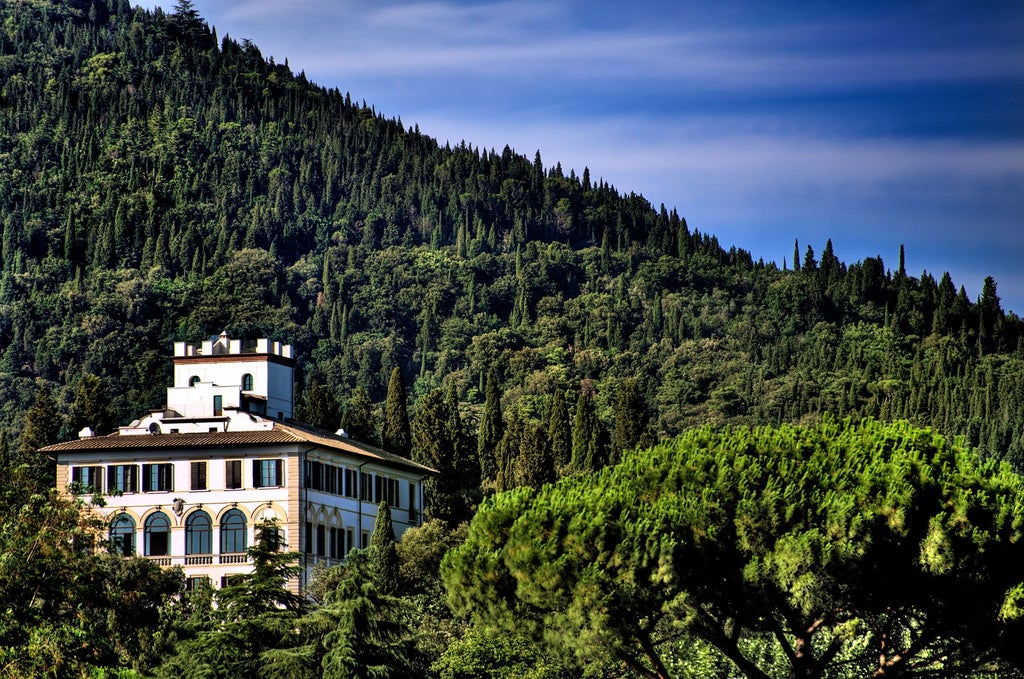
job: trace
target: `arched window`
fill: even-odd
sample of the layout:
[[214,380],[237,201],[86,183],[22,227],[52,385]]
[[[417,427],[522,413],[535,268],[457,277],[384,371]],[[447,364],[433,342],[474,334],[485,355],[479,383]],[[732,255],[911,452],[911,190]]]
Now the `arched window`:
[[147,518],[144,525],[145,556],[167,556],[170,552],[170,521],[164,512],[156,512]]
[[235,554],[245,552],[247,547],[247,526],[244,514],[239,509],[231,509],[222,516],[220,527],[220,553],[225,554]]
[[189,380],[189,387],[193,387],[199,384],[200,380],[199,376],[195,376],[190,377]]
[[197,511],[190,515],[186,521],[186,555],[205,554],[212,553],[211,543],[212,523],[210,516],[204,511]]
[[135,522],[128,514],[120,513],[114,519],[111,523],[110,532],[111,552],[124,556],[132,556],[135,552],[135,536],[136,526]]
[[254,383],[252,374],[245,373],[242,378],[242,391],[253,391],[254,387],[253,386]]

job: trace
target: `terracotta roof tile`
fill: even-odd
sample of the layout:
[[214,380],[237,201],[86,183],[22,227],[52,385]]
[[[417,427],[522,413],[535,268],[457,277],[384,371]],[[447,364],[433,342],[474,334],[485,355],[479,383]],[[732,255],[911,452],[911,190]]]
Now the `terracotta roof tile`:
[[174,448],[213,448],[252,445],[256,446],[282,444],[309,443],[357,457],[373,459],[429,474],[437,474],[436,470],[375,447],[292,421],[285,424],[274,421],[272,429],[255,431],[125,435],[114,434],[106,436],[84,438],[56,444],[42,448],[41,452],[60,454],[67,453],[131,450],[148,450]]

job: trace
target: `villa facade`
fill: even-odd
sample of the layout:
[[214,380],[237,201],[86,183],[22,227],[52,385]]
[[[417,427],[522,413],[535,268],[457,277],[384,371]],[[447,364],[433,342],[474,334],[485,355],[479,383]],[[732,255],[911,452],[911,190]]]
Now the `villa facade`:
[[262,339],[249,346],[223,335],[197,345],[174,344],[174,385],[167,390],[167,404],[107,436],[95,436],[86,428],[77,439],[43,449],[57,459],[57,488],[69,494],[100,494],[104,505],[94,508],[107,520],[113,547],[125,555],[138,554],[166,566],[182,566],[190,587],[203,578],[217,587],[250,568],[246,554],[260,522],[275,521],[289,548],[302,553],[297,591],[303,591],[316,564],[338,565],[353,548],[368,546],[380,501],[390,505],[396,537],[420,523],[424,504],[423,482],[434,470],[388,452],[347,438],[343,433],[320,430],[292,420],[294,360],[290,346]]

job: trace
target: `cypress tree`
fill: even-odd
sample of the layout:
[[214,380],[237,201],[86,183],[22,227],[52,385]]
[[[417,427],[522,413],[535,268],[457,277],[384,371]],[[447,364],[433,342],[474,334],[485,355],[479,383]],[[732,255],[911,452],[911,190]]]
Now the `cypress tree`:
[[11,454],[7,430],[0,427],[0,478],[8,478]]
[[518,457],[514,466],[514,475],[517,486],[526,486],[539,490],[544,484],[553,482],[555,478],[555,469],[547,433],[539,422],[531,420],[525,424],[519,443]]
[[554,393],[548,415],[547,433],[551,450],[552,459],[556,470],[561,470],[570,462],[572,451],[572,436],[564,389],[558,388]]
[[74,400],[71,405],[71,416],[70,429],[73,434],[86,427],[90,427],[96,435],[105,435],[111,433],[114,428],[114,416],[101,379],[94,375],[88,374],[83,376],[75,392]]
[[636,379],[628,378],[622,382],[618,391],[614,408],[614,415],[615,419],[611,442],[613,455],[616,459],[622,452],[636,447],[642,443],[648,443],[650,436],[645,436],[649,420],[648,409]]
[[523,424],[517,409],[512,409],[509,414],[507,423],[505,423],[503,435],[495,451],[495,489],[499,492],[512,489],[516,487],[515,469],[519,455],[521,441],[523,433]]
[[50,487],[55,483],[56,465],[46,454],[38,452],[41,448],[58,442],[61,422],[56,406],[48,388],[43,384],[37,393],[33,404],[26,413],[24,428],[20,437],[16,464],[25,466],[29,482],[41,487]]
[[306,391],[300,408],[299,419],[317,427],[332,431],[336,429],[339,423],[339,406],[332,390],[322,383],[314,382]]
[[387,395],[384,408],[384,420],[382,432],[382,447],[390,452],[407,457],[411,451],[411,432],[407,406],[406,389],[400,368],[394,367],[391,372],[388,384]]
[[482,481],[493,481],[497,476],[496,451],[504,433],[504,426],[501,409],[501,398],[497,383],[496,371],[492,368],[488,371],[485,386],[485,401],[478,432],[477,451]]
[[473,453],[473,446],[472,439],[462,419],[455,385],[452,382],[445,400],[445,407],[447,422],[447,433],[453,449],[453,457],[455,465],[464,479],[467,487],[479,487],[479,465]]
[[376,445],[378,441],[376,421],[373,416],[371,399],[365,389],[357,386],[354,391],[341,422],[342,426],[350,437],[356,440]]
[[[425,480],[425,489],[429,502],[426,512],[429,517],[438,519],[454,525],[468,518],[471,513],[472,495],[479,485],[479,467],[467,454],[468,440],[463,429],[457,403],[453,402],[454,394],[446,398],[441,389],[434,389],[419,400],[412,426],[412,457],[416,461],[436,469],[439,474]],[[468,469],[467,458],[474,469]]]
[[577,401],[572,434],[572,452],[571,463],[574,471],[592,470],[589,461],[590,456],[589,451],[594,435],[595,419],[591,399],[584,388],[580,393]]
[[399,566],[395,535],[393,528],[391,509],[385,499],[379,505],[369,548],[370,569],[375,584],[378,590],[389,595],[397,593],[399,582]]

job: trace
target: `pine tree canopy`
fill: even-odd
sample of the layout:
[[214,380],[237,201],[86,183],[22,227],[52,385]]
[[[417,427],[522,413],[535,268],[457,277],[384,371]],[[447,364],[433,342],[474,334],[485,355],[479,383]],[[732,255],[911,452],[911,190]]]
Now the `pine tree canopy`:
[[855,668],[854,675],[957,676],[1013,665],[1022,659],[1016,640],[1024,611],[1024,579],[1017,565],[1024,554],[1024,481],[1004,465],[980,462],[968,449],[906,423],[824,421],[819,424],[773,428],[699,428],[647,451],[628,452],[621,463],[596,476],[574,476],[539,491],[522,487],[487,500],[471,523],[468,542],[445,557],[443,572],[452,608],[490,624],[531,634],[538,641],[595,666],[620,660],[645,676],[667,676],[663,654],[673,647],[668,630],[679,629],[715,650],[744,677],[772,677],[771,664],[783,660],[794,677],[826,677],[836,667]]

